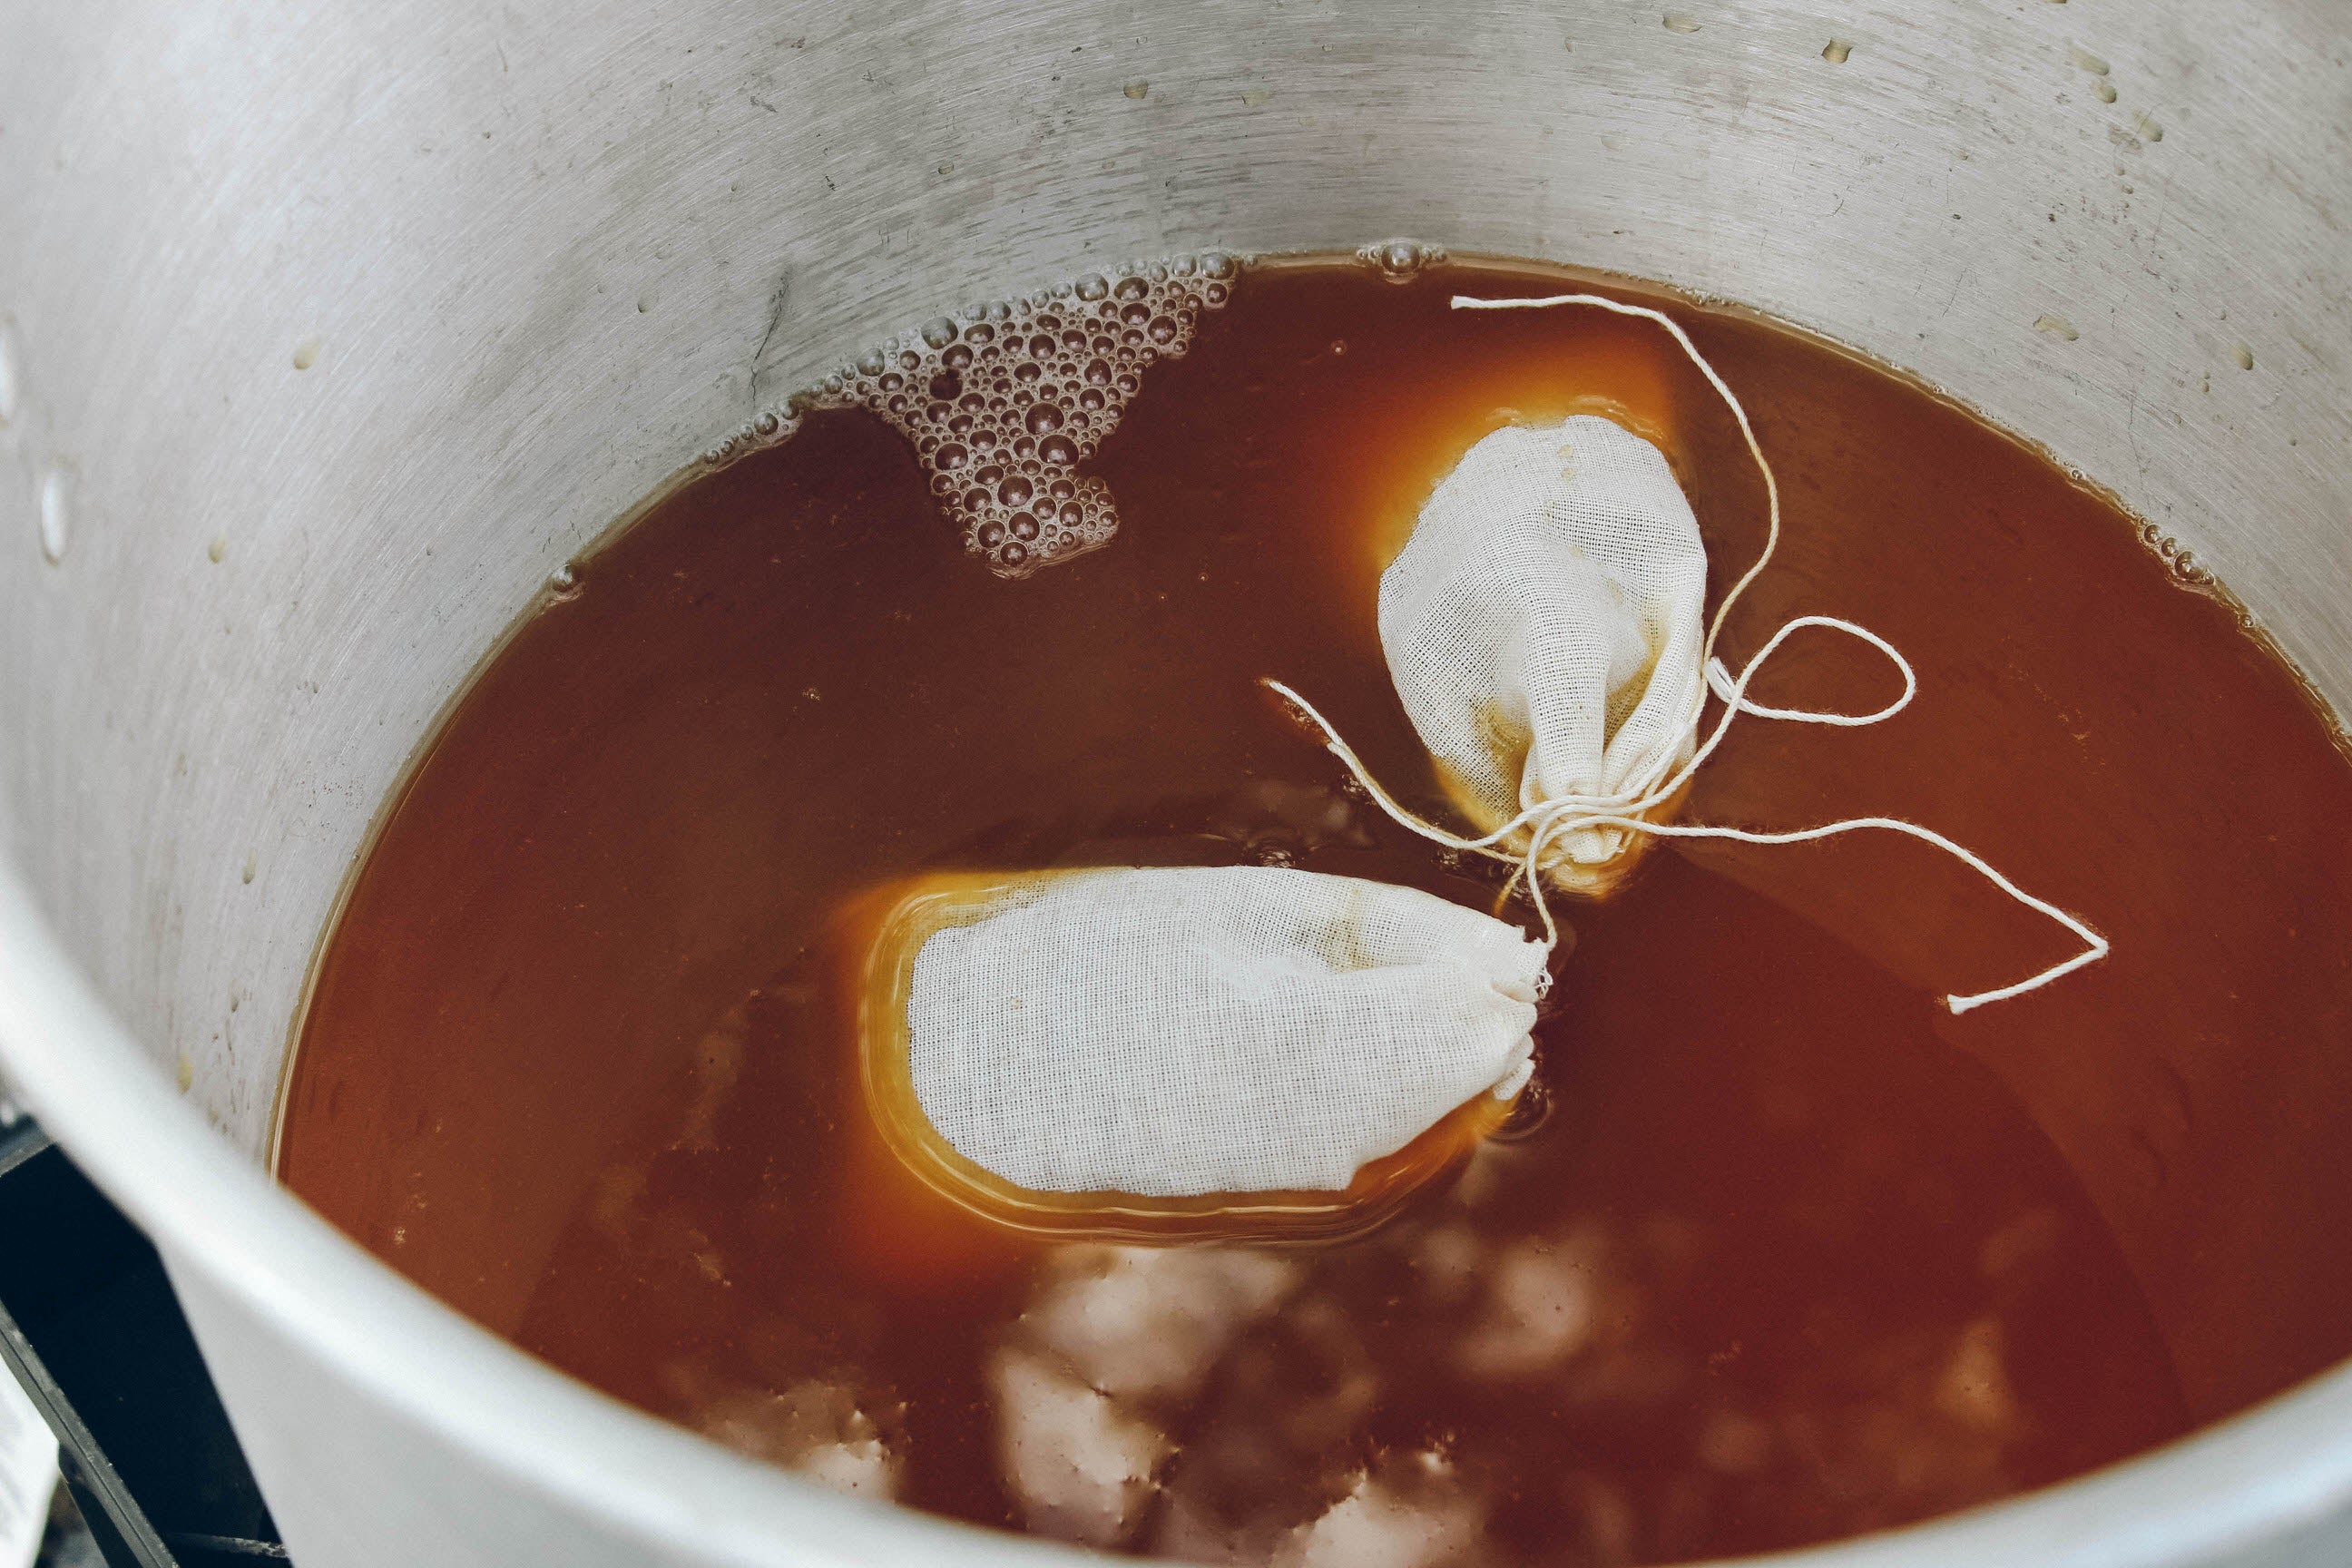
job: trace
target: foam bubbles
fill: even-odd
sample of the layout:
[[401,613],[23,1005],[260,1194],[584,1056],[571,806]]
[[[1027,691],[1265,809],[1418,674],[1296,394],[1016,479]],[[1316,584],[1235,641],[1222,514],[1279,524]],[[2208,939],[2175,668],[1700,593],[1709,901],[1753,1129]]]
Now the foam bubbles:
[[1215,252],[1122,267],[1113,275],[1092,274],[1015,302],[990,302],[927,322],[917,333],[885,344],[828,379],[808,400],[817,406],[864,406],[884,418],[912,444],[938,504],[960,525],[965,546],[1002,576],[1018,578],[1103,545],[1118,530],[1118,515],[1107,483],[1076,468],[1096,454],[1138,392],[1150,364],[1185,353],[1202,317],[1226,303],[1237,268],[1232,258]]

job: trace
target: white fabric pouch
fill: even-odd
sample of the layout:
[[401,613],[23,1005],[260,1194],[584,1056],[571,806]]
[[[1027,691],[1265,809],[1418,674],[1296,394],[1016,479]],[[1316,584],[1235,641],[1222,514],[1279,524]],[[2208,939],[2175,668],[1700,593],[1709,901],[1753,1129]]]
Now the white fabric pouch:
[[[1734,675],[1715,654],[1730,610],[1771,560],[1782,530],[1778,484],[1743,405],[1671,316],[1601,296],[1576,294],[1533,298],[1453,298],[1454,309],[1476,311],[1588,307],[1654,321],[1673,339],[1733,416],[1763,483],[1767,506],[1765,547],[1705,618],[1707,561],[1694,515],[1662,452],[1612,419],[1582,415],[1545,428],[1505,426],[1478,440],[1434,490],[1379,585],[1379,630],[1396,690],[1456,805],[1475,825],[1469,833],[1417,816],[1378,783],[1327,718],[1280,679],[1264,681],[1317,731],[1381,809],[1402,826],[1451,849],[1512,864],[1512,888],[1524,881],[1549,939],[1560,934],[1545,889],[1604,894],[1632,864],[1633,847],[1654,837],[1719,838],[1756,844],[1796,844],[1862,830],[1901,833],[1963,861],[2009,898],[2050,917],[2085,943],[2075,954],[2013,984],[1944,999],[1955,1015],[2033,991],[2105,956],[2107,942],[2082,919],[2025,891],[1969,849],[1919,824],[1876,816],[1780,830],[1668,819],[1737,715],[1853,729],[1885,721],[1904,710],[1919,692],[1916,672],[1896,648],[1867,628],[1834,616],[1801,615],[1784,623]],[[1867,714],[1768,707],[1747,695],[1756,673],[1794,633],[1832,629],[1874,647],[1901,676],[1901,693]],[[1699,731],[1710,690],[1723,704],[1704,739]]]
[[1536,1004],[1547,983],[1547,948],[1513,926],[1420,890],[1289,868],[1245,867],[1107,869],[924,879],[901,891],[871,942],[862,1008],[868,1088],[901,1154],[953,1185],[1043,1211],[1218,1207],[1234,1194],[1288,1194],[1288,1206],[1318,1207],[1301,1194],[1343,1194],[1466,1105],[1482,1131],[1498,1121],[1529,1076]]
[[[1484,833],[1538,805],[1575,804],[1601,816],[1631,812],[1692,758],[1706,687],[1702,672],[1707,560],[1696,519],[1663,454],[1648,441],[1608,418],[1583,415],[1545,428],[1505,426],[1477,441],[1430,497],[1408,542],[1380,579],[1378,626],[1395,687],[1454,803]],[[1567,891],[1599,893],[1624,870],[1642,837],[1621,826],[1588,822],[1548,837],[1539,858],[1544,874]]]

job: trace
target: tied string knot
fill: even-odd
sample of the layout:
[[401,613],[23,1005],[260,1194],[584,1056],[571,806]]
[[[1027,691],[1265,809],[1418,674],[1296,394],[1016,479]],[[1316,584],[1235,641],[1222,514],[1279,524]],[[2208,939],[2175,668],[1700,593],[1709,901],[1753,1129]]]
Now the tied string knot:
[[[1719,839],[1766,846],[1809,842],[1858,831],[1891,831],[1928,844],[1967,865],[2010,898],[2059,923],[2084,942],[2084,950],[2014,984],[1942,999],[1955,1016],[2038,989],[2107,956],[2109,942],[2084,920],[2022,889],[1971,850],[1927,826],[1893,817],[1867,816],[1788,831],[1654,820],[1652,815],[1670,805],[1720,743],[1738,715],[1855,729],[1882,722],[1905,710],[1918,692],[1916,671],[1895,646],[1866,627],[1835,616],[1805,614],[1786,621],[1734,677],[1716,652],[1729,611],[1770,561],[1780,537],[1780,508],[1776,480],[1741,404],[1677,323],[1659,311],[1586,293],[1528,299],[1453,298],[1453,308],[1467,310],[1538,309],[1582,304],[1654,321],[1665,329],[1730,409],[1767,488],[1768,531],[1763,550],[1719,603],[1703,646],[1703,679],[1689,691],[1682,732],[1696,737],[1710,691],[1723,706],[1712,729],[1678,765],[1657,764],[1626,788],[1606,796],[1570,795],[1536,801],[1488,833],[1466,836],[1429,821],[1403,806],[1376,780],[1332,723],[1290,686],[1268,677],[1263,682],[1321,732],[1325,742],[1387,816],[1410,831],[1457,852],[1479,855],[1514,868],[1501,897],[1507,900],[1524,879],[1542,923],[1547,945],[1557,947],[1560,932],[1544,888],[1546,867],[1568,853],[1570,836],[1598,833],[1605,858],[1633,836]],[[1868,714],[1779,708],[1756,702],[1746,695],[1759,670],[1798,631],[1815,627],[1838,631],[1867,643],[1885,656],[1902,677],[1903,689],[1890,703]]]

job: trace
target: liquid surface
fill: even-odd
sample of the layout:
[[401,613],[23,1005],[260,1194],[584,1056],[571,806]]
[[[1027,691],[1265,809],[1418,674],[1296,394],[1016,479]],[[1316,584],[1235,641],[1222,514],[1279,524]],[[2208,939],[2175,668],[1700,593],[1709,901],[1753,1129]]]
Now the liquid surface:
[[[625,1399],[826,1482],[983,1523],[1198,1560],[1321,1564],[1617,1564],[1771,1549],[1895,1524],[2076,1474],[2273,1391],[2344,1353],[2352,1310],[2341,1039],[2352,994],[2352,776],[2305,692],[2218,597],[2182,584],[2121,514],[2021,445],[1871,365],[1737,314],[1675,310],[1751,412],[1785,493],[1787,540],[1727,634],[1735,663],[1794,613],[1848,616],[1891,637],[1918,668],[1920,700],[1896,721],[1857,732],[1744,721],[1698,778],[1685,817],[1778,828],[1879,812],[1937,826],[2102,929],[2115,956],[2042,993],[1953,1019],[1932,998],[2011,981],[2071,952],[2071,940],[1919,845],[1864,837],[1790,848],[1661,847],[1606,902],[1574,904],[1523,1112],[1370,1236],[1328,1247],[1122,1247],[1012,1237],[926,1195],[877,1153],[838,1003],[838,915],[866,889],[916,873],[1113,863],[1280,863],[1412,885],[1487,908],[1498,878],[1442,861],[1367,806],[1255,683],[1275,674],[1313,697],[1382,778],[1433,815],[1444,800],[1391,689],[1374,631],[1373,582],[1433,482],[1486,429],[1603,404],[1661,437],[1692,496],[1719,594],[1761,544],[1762,489],[1728,416],[1653,325],[1585,311],[1449,313],[1451,291],[1558,292],[1558,276],[1445,265],[1402,285],[1335,263],[1248,270],[1181,359],[1157,364],[1089,467],[1118,498],[1118,536],[1085,557],[1009,583],[967,554],[905,439],[866,410],[838,410],[662,501],[519,633],[458,707],[390,816],[323,955],[281,1126],[281,1178],[390,1263],[537,1353]],[[1830,636],[1792,646],[1755,693],[1767,704],[1870,710],[1892,694],[1884,661]]]

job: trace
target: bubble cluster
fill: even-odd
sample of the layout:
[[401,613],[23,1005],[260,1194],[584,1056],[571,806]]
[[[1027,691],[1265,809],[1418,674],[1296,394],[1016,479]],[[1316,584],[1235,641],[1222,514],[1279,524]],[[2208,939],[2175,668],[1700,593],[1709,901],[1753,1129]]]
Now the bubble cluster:
[[766,410],[702,454],[702,462],[710,467],[719,467],[761,447],[779,444],[794,433],[799,424],[798,416],[790,411]]
[[2143,543],[2158,556],[2175,578],[2185,585],[2208,590],[2219,590],[2218,581],[2211,571],[2188,549],[2153,522],[2141,521],[2138,531]]
[[831,376],[813,399],[820,405],[868,407],[913,444],[935,496],[961,529],[965,546],[1002,576],[1021,577],[1107,543],[1118,525],[1112,497],[1103,479],[1076,472],[1115,427],[1151,363],[1184,354],[1202,316],[1226,303],[1237,267],[1226,255],[1209,253],[1091,275],[1015,303],[993,303],[933,320]]
[[1439,245],[1401,237],[1365,245],[1356,252],[1357,260],[1378,272],[1384,280],[1401,285],[1411,281],[1428,267],[1443,264],[1447,258],[1444,247]]

